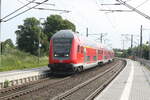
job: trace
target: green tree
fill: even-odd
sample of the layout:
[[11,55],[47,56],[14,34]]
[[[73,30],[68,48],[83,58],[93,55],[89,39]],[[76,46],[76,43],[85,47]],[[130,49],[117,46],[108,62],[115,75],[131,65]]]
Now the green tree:
[[17,36],[17,37],[16,41],[18,49],[22,50],[23,51],[28,52],[34,55],[38,55],[39,37],[40,39],[42,34],[42,33],[40,25],[40,23],[36,18],[32,17],[33,18],[27,18],[24,20],[24,24],[23,25],[19,25],[18,28],[19,29],[15,32]]
[[48,16],[46,20],[43,24],[44,28],[44,33],[47,35],[48,39],[49,41],[51,37],[51,36],[58,31],[64,29],[72,29],[74,32],[76,28],[75,29],[75,25],[71,22],[67,20],[65,20],[59,15],[50,15],[52,16]]
[[7,47],[12,48],[14,48],[15,47],[11,39],[7,39],[8,40],[4,40],[6,41],[4,42],[6,46],[7,44]]
[[75,31],[75,25],[68,20],[64,19],[66,20],[63,20],[61,26],[62,24],[61,29],[73,29],[71,30]]
[[11,39],[8,39],[3,42],[1,42],[2,49],[1,47],[2,54],[3,53],[4,53],[14,48],[15,48],[15,47]]
[[[126,50],[125,49],[122,55],[122,57],[124,57],[135,56],[140,57],[140,46],[135,46],[137,47],[129,48]],[[150,46],[146,44],[142,44],[142,49],[141,47],[142,51],[142,58],[147,59],[149,59],[149,56]]]
[[116,49],[113,49],[116,57],[122,57],[123,50],[115,48]]
[[142,55],[144,59],[149,59],[149,55],[150,47],[147,45],[142,45]]

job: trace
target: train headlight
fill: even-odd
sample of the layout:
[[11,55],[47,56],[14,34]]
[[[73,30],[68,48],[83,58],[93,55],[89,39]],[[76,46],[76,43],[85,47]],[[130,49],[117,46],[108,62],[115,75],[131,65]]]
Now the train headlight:
[[66,54],[64,55],[67,57],[70,55]]
[[54,57],[55,55],[55,57],[59,55],[55,54]]

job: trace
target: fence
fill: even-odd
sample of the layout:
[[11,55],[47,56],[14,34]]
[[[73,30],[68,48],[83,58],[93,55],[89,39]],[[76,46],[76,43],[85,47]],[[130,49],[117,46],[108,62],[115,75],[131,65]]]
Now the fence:
[[136,58],[135,60],[139,61],[139,62],[145,66],[146,66],[150,67],[150,60],[148,60],[140,58]]

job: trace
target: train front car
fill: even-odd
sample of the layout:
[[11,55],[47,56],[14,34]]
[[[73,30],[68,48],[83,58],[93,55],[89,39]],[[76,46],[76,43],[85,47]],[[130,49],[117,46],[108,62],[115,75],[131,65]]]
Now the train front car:
[[51,70],[53,74],[70,74],[75,72],[76,71],[74,58],[76,57],[74,55],[76,54],[74,49],[76,49],[75,46],[75,42],[74,38],[75,40],[74,32],[73,32],[70,30],[62,30],[60,31],[59,31],[53,35],[50,41],[50,45],[49,58],[49,62],[48,66]]
[[50,68],[52,73],[55,74],[70,74],[94,67],[99,64],[99,65],[112,61],[113,55],[112,51],[111,51],[107,49],[99,43],[96,42],[84,37],[78,36],[80,35],[76,33],[71,31],[72,30],[63,30],[59,31],[53,35],[50,41],[49,61],[48,67]]

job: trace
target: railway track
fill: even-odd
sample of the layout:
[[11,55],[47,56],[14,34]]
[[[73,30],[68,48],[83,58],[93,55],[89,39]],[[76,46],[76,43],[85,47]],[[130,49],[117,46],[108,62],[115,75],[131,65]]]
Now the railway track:
[[26,84],[21,86],[10,88],[0,91],[0,100],[10,100],[14,99],[19,100],[36,100],[40,98],[40,100],[44,100],[49,98],[53,98],[57,95],[65,92],[66,93],[65,91],[67,91],[80,84],[82,84],[87,80],[92,79],[90,78],[96,76],[96,73],[100,73],[104,71],[110,67],[111,69],[112,67],[110,66],[117,65],[121,62],[120,61],[116,61],[110,64],[106,65],[105,65],[102,67],[97,68],[97,67],[78,74],[63,78],[47,78],[43,80],[40,80],[36,82]]
[[49,79],[50,78],[46,78],[44,79],[43,79],[35,81],[29,83],[25,83],[21,85],[10,87],[0,90],[0,97],[4,96],[5,95],[9,94],[13,91],[14,93],[14,91],[18,91],[22,89],[27,88],[29,86],[31,86],[35,84],[38,84],[45,81]]
[[29,83],[19,86],[17,86],[6,89],[0,91],[0,100],[11,100],[21,96],[24,95],[28,94],[32,92],[37,91],[40,89],[48,87],[53,84],[55,84],[55,85],[60,82],[66,80],[70,78],[71,77],[67,77],[65,78],[60,79],[54,78],[48,78],[44,79],[34,82]]
[[[124,64],[120,63],[118,64],[116,64],[112,67],[102,73],[99,74],[91,79],[88,80],[81,84],[80,84],[66,92],[59,95],[53,98],[52,100],[77,100],[75,99],[82,100],[90,100],[94,99],[94,97],[108,85],[120,71],[124,68]],[[110,76],[107,78],[109,79],[104,82],[99,81],[99,80],[103,80],[104,76]],[[102,84],[99,86],[97,85],[96,89],[94,90],[93,88],[95,87],[95,83],[98,84]],[[110,74],[111,73],[113,74]],[[105,78],[106,80],[106,77]],[[84,93],[85,92],[87,93]],[[85,95],[86,94],[88,95]],[[83,96],[84,95],[86,96]]]

